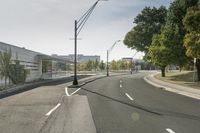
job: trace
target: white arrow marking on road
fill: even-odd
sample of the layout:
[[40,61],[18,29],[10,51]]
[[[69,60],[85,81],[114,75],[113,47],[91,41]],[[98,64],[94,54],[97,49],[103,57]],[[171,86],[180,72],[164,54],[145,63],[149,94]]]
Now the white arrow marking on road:
[[171,129],[167,128],[166,131],[168,131],[170,133],[176,133]]
[[54,108],[49,111],[46,115],[47,116],[51,115],[51,113],[57,109],[61,104],[62,103],[58,103]]
[[73,95],[81,89],[82,88],[77,89],[77,90],[70,94],[68,92],[68,88],[66,86],[65,91],[66,95],[69,97]]
[[135,100],[127,93],[124,94],[132,101]]

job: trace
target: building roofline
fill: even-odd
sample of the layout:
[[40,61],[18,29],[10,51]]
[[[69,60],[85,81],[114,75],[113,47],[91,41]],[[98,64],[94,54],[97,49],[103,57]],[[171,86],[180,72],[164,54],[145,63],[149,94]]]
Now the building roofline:
[[63,61],[70,63],[74,63],[72,61],[64,59],[61,58],[48,55],[38,52],[34,51],[21,47],[13,45],[3,42],[0,41],[0,45],[1,44],[7,45],[11,47],[17,48],[31,52],[36,53],[38,57],[43,57],[41,56],[46,57],[50,58],[48,59],[53,59]]
[[36,53],[40,54],[44,54],[39,52],[38,52],[28,49],[24,48],[26,47],[21,47],[10,44],[0,41],[0,43],[11,46],[12,47],[13,47],[25,50]]
[[37,56],[42,59],[48,59],[46,60],[51,59],[61,61],[68,63],[74,63],[72,61],[65,59],[57,57],[55,57],[47,55],[42,54],[38,54]]

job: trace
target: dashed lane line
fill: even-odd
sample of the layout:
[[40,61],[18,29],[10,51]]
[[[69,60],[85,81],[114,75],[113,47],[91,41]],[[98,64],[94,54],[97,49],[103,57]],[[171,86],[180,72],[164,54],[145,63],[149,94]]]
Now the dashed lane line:
[[73,95],[78,92],[81,88],[77,89],[77,90],[70,94],[69,95],[68,88],[66,86],[65,91],[66,95],[69,97]]
[[132,101],[135,100],[127,93],[124,94]]
[[165,130],[168,131],[170,133],[175,133],[172,129],[168,128]]
[[61,104],[62,103],[59,103],[47,113],[46,112],[46,116],[48,116],[52,114]]

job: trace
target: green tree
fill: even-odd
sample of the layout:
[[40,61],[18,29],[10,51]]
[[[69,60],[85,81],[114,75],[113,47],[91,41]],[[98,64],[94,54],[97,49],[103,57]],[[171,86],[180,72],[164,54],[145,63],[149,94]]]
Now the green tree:
[[99,66],[100,70],[104,70],[106,65],[105,64],[102,60],[99,64]]
[[184,42],[184,46],[185,46],[187,50],[186,51],[186,55],[190,57],[198,59],[196,61],[197,72],[198,77],[198,81],[200,81],[200,0],[199,2],[196,6],[189,8],[186,15],[183,20],[183,23],[188,32],[185,36]]
[[99,64],[98,60],[97,59],[93,62],[94,64],[93,65],[96,73],[97,70],[99,65]]
[[129,70],[134,68],[134,62],[132,60],[128,62],[128,68]]
[[90,59],[86,64],[86,70],[91,71],[93,67],[93,63]]
[[118,70],[118,66],[116,61],[114,60],[112,60],[112,61],[109,68],[112,70]]
[[124,60],[120,60],[117,62],[118,66],[119,69],[123,70],[127,69],[127,64]]
[[188,56],[195,58],[200,59],[200,33],[191,32],[187,34],[186,35],[184,41],[184,46],[187,48],[186,53]]
[[15,64],[11,64],[10,67],[10,75],[9,76],[12,82],[12,83],[16,84],[23,83],[26,81],[27,73],[27,72],[22,64],[21,66],[19,60],[15,60]]
[[158,9],[154,7],[153,8],[147,7],[145,7],[139,15],[138,14],[134,21],[134,22],[136,25],[131,31],[127,33],[124,40],[124,44],[130,48],[135,49],[138,51],[144,52],[147,53],[152,41],[152,38],[154,34],[159,34],[162,26],[165,22],[165,19],[167,11],[165,7],[163,6],[159,7]]
[[166,21],[166,23],[162,31],[163,37],[164,39],[163,43],[167,48],[172,49],[173,49],[172,53],[171,53],[173,56],[170,61],[173,64],[177,64],[181,69],[187,62],[188,58],[185,54],[186,49],[185,48],[183,45],[183,40],[186,33],[186,31],[183,25],[182,21],[184,17],[186,14],[188,8],[192,6],[196,5],[196,4],[198,0],[174,0],[172,4],[170,5],[167,16]]
[[84,71],[89,69],[86,69],[86,63],[82,63],[78,64],[78,71]]
[[151,47],[149,48],[148,55],[149,56],[151,60],[150,61],[155,65],[159,66],[161,70],[161,73],[162,77],[165,77],[165,69],[167,65],[168,65],[170,61],[171,53],[171,51],[173,50],[169,49],[162,44],[163,41],[161,40],[163,39],[162,36],[163,35],[154,35]]
[[4,52],[0,52],[0,77],[5,79],[5,87],[7,87],[7,80],[9,77],[10,71],[11,57],[11,50],[7,51],[7,50]]

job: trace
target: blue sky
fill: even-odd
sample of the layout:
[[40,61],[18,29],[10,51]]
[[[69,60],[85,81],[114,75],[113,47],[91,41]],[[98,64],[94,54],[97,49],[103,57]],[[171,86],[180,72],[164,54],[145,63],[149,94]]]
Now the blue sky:
[[[47,54],[57,54],[61,55],[72,54],[74,49],[74,42],[69,38],[73,38],[74,32],[74,20],[79,18],[96,0],[13,0],[1,0],[0,9],[0,14],[1,18],[0,25],[0,41],[10,43],[10,44],[22,47]],[[110,0],[106,2],[99,2],[92,15],[80,34],[79,38],[83,39],[78,42],[78,53],[82,54],[91,55],[100,55],[105,61],[106,55],[106,50],[113,44],[115,40],[123,40],[125,35],[133,26],[133,21],[135,16],[146,6],[153,6],[158,7],[162,5],[169,7],[171,0]],[[113,49],[113,50],[110,56],[111,60],[114,59],[120,59],[124,57],[131,57],[134,55],[134,51],[132,51],[125,46],[121,43]],[[140,53],[134,58],[142,58],[142,53]]]

